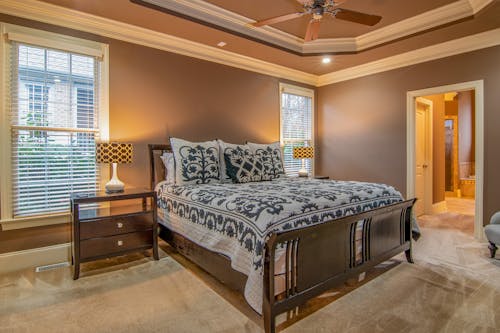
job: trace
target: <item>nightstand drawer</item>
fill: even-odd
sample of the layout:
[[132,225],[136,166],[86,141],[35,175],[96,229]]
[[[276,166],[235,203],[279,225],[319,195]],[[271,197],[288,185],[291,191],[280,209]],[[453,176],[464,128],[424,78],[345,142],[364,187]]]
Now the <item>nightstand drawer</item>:
[[151,247],[153,243],[152,235],[152,231],[141,231],[143,232],[138,232],[101,238],[88,239],[80,242],[80,258],[83,259],[110,255],[118,252],[136,249],[143,247]]
[[102,237],[115,235],[139,231],[144,231],[152,228],[153,222],[152,214],[145,214],[123,217],[113,217],[97,221],[83,222],[80,223],[80,239],[86,239]]

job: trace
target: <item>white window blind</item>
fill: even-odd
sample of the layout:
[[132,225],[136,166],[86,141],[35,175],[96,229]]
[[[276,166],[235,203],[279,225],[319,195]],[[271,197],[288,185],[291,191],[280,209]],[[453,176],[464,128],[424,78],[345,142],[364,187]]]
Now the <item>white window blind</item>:
[[[314,146],[313,137],[313,96],[312,91],[303,91],[300,89],[294,89],[284,85],[281,89],[281,140],[283,147],[285,171],[287,175],[297,175],[302,165],[302,160],[293,158],[293,147],[302,146]],[[310,159],[305,159],[305,165],[310,175],[313,170],[313,161]]]
[[98,107],[99,59],[95,57],[30,45],[12,41],[10,61],[10,108],[12,167],[12,209],[13,217],[40,215],[69,211],[69,197],[72,192],[93,191],[99,188],[99,172],[95,160],[95,143],[99,136]]

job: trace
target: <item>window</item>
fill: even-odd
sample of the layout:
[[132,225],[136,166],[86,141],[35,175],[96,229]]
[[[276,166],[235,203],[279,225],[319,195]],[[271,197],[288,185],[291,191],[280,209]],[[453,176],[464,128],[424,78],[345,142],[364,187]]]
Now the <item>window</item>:
[[[9,200],[2,200],[1,224],[35,218],[50,220],[49,216],[63,215],[69,216],[69,197],[71,193],[98,190],[100,186],[101,167],[95,163],[95,144],[98,139],[107,139],[107,109],[100,107],[108,105],[98,98],[106,91],[101,88],[103,73],[107,68],[103,62],[104,56],[101,44],[88,41],[95,48],[79,47],[79,40],[54,34],[41,32],[31,29],[8,26],[23,30],[28,34],[20,34],[16,31],[8,34],[8,42],[3,45],[4,52],[7,56],[6,91],[6,101],[2,106],[3,119],[7,120],[1,128],[10,134],[8,140],[2,141],[2,156],[9,160],[9,164],[2,164],[2,173],[9,180],[1,185],[2,197],[6,196]],[[63,44],[57,42],[59,38],[65,39]],[[51,38],[42,38],[39,34],[46,35]]]
[[[33,126],[48,126],[46,117],[46,113],[48,93],[48,87],[39,84],[33,83],[26,83],[24,88],[26,88],[23,92],[25,96],[27,96],[28,105],[26,111],[26,123],[30,124]],[[39,131],[33,131],[29,134],[33,137],[37,136],[39,137],[44,135],[44,133]]]
[[[314,147],[314,93],[312,90],[280,83],[281,101],[281,118],[280,139],[283,147],[285,171],[287,175],[297,175],[303,161],[293,158],[293,147],[302,146],[310,146]],[[310,175],[313,174],[313,160],[307,159],[305,165]]]

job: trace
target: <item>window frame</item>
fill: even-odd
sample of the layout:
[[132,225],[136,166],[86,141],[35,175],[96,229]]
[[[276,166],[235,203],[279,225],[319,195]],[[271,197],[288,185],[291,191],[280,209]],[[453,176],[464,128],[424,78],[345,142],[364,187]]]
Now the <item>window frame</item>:
[[[13,218],[12,195],[12,157],[11,126],[9,118],[10,92],[9,80],[11,72],[10,59],[11,41],[64,51],[92,56],[99,58],[100,73],[99,92],[99,141],[109,141],[109,46],[103,43],[72,37],[56,33],[0,22],[0,34],[7,37],[0,39],[1,68],[0,73],[0,95],[3,99],[0,103],[0,128],[1,132],[0,143],[0,224],[3,230],[9,230],[63,223],[69,223],[71,219],[71,212],[57,213]],[[99,165],[101,187],[104,187],[105,180],[109,178],[109,168],[103,165]]]
[[[283,108],[282,93],[288,93],[311,98],[311,145],[315,151],[315,155],[316,157],[317,152],[315,142],[316,133],[315,132],[315,123],[316,119],[315,104],[315,90],[307,88],[290,84],[280,82],[279,85],[280,116],[280,143],[282,150],[282,154],[284,149],[283,124]],[[311,159],[311,176],[315,176],[315,158]]]

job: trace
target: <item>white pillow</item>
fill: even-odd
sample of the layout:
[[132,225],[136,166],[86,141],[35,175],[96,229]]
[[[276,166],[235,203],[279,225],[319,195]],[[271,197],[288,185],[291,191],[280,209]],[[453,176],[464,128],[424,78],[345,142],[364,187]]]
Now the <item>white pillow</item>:
[[179,185],[188,184],[199,184],[220,183],[219,160],[219,148],[217,141],[197,142],[192,142],[176,138],[171,138],[170,141],[175,161],[175,183]]
[[285,175],[283,163],[283,156],[281,146],[279,141],[274,143],[266,144],[259,144],[255,143],[247,142],[247,144],[255,155],[260,158],[263,164],[264,169],[263,174],[265,178],[272,179],[281,177]]
[[175,167],[174,156],[172,152],[164,152],[160,157],[165,167],[165,179],[167,183],[175,184]]

